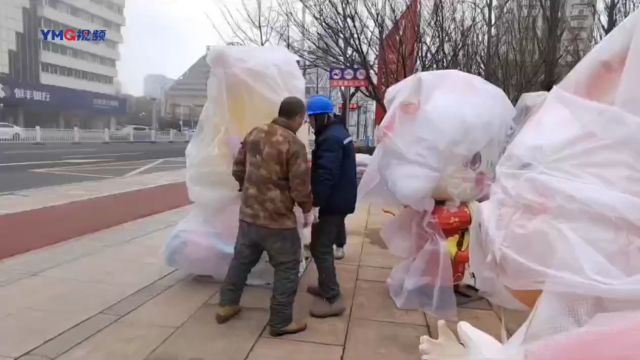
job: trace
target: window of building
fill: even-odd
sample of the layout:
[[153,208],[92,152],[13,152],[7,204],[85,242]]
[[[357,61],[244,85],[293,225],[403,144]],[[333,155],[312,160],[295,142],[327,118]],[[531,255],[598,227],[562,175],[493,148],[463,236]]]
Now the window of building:
[[108,84],[113,84],[113,78],[111,77],[89,72],[56,65],[47,63],[41,63],[41,71],[47,73],[55,74],[57,75],[75,78],[88,81],[93,82]]
[[[86,20],[86,21],[94,23],[104,27],[107,29],[113,29],[119,32],[120,26],[108,20],[98,16],[94,15],[87,11],[76,6],[60,2],[56,0],[45,0],[46,5],[68,14],[72,16]],[[111,5],[112,11],[122,14],[122,9],[115,5]],[[108,6],[104,4],[112,4],[109,2],[99,1],[92,1],[103,6],[108,7]],[[45,28],[49,28],[49,26],[44,26]],[[120,9],[120,12],[117,10]]]
[[69,49],[67,47],[55,44],[53,44],[57,46],[59,50],[59,54],[67,56],[68,54],[69,56]]
[[66,14],[71,14],[71,6],[65,3],[61,2],[57,2],[56,7],[55,5],[56,10],[57,10]]
[[102,6],[118,14],[122,15],[123,13],[123,8],[117,4],[107,0],[91,0],[92,2]]
[[59,3],[58,0],[45,0],[45,5],[50,7],[55,8],[57,7]]

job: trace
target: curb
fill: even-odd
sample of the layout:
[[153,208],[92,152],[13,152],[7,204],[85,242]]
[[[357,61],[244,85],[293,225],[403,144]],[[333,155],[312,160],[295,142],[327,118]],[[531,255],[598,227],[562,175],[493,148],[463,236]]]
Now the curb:
[[161,185],[135,190],[55,205],[14,213],[0,215],[0,233],[3,239],[0,245],[0,260],[6,258],[85,235],[166,211],[189,205],[190,203],[185,182]]

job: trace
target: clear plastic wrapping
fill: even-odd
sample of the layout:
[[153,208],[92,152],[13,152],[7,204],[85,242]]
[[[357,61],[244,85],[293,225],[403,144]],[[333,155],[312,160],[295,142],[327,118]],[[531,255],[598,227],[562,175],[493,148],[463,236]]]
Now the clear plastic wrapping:
[[[207,61],[211,68],[207,88],[207,101],[202,112],[195,136],[191,141],[186,151],[187,167],[187,185],[190,197],[194,204],[192,213],[179,224],[166,245],[165,254],[169,265],[197,274],[224,278],[232,256],[238,228],[240,199],[238,185],[231,175],[233,160],[243,138],[254,127],[270,122],[276,116],[281,101],[288,96],[304,97],[305,82],[294,55],[281,47],[246,47],[226,46],[211,48],[207,56]],[[260,263],[254,270],[252,277],[268,283],[270,267]],[[308,143],[306,127],[297,132],[304,144]],[[303,238],[309,235],[300,229]]]
[[542,105],[525,124],[498,164],[496,181],[492,188],[490,199],[480,206],[481,235],[472,241],[472,271],[486,282],[480,286],[494,302],[506,303],[499,293],[507,289],[516,294],[520,291],[541,290],[542,294],[528,321],[505,347],[527,359],[611,359],[628,360],[640,358],[640,350],[635,346],[640,340],[637,330],[640,325],[640,139],[640,93],[637,86],[640,75],[640,12],[635,12],[580,62],[560,84],[550,92]]
[[408,206],[385,226],[382,237],[392,253],[406,259],[392,271],[389,283],[391,295],[400,308],[419,308],[449,319],[456,317],[455,298],[452,289],[452,267],[444,236],[430,216],[435,200],[470,201],[486,195],[493,177],[493,170],[505,145],[515,111],[507,96],[500,89],[476,76],[453,70],[415,74],[390,88],[384,101],[388,111],[377,131],[378,145],[359,187],[359,199],[385,205]]

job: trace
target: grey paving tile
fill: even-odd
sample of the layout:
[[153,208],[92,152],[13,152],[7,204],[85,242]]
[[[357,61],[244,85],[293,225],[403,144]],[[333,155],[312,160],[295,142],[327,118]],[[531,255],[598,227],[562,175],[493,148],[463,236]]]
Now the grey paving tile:
[[40,356],[46,358],[56,358],[108,326],[117,320],[117,316],[99,314],[91,318],[68,330],[44,344],[30,352],[30,355],[35,356]]
[[387,268],[379,268],[364,266],[360,266],[358,273],[358,280],[374,281],[381,282],[386,282],[390,274],[391,269]]
[[65,360],[142,360],[165,340],[175,330],[172,328],[116,322],[77,346],[57,359]]
[[214,305],[205,305],[199,310],[179,329],[151,355],[146,359],[151,360],[244,360],[265,327],[268,319],[268,311],[260,309],[245,309],[235,318],[223,325],[218,325],[215,321],[215,314],[218,308]]
[[290,360],[341,360],[343,349],[341,346],[335,346],[311,343],[287,340],[286,338],[276,339],[260,338],[246,360],[281,360],[285,359]]
[[343,360],[363,360],[382,359],[405,360],[415,360],[420,358],[420,354],[418,348],[420,336],[428,334],[426,327],[406,324],[398,324],[359,319],[353,319],[350,324],[348,337],[345,348]]
[[418,310],[402,310],[397,308],[390,296],[386,283],[366,281],[358,281],[356,289],[352,316],[355,318],[382,321],[412,324],[425,326],[426,324],[424,313]]
[[129,323],[142,324],[170,327],[177,327],[181,325],[219,289],[219,284],[201,282],[197,282],[189,280],[185,280],[178,283],[132,312],[125,316],[121,321]]
[[153,283],[143,288],[131,295],[123,299],[117,303],[102,311],[103,314],[117,316],[123,316],[136,309],[168,289],[170,287],[164,284]]

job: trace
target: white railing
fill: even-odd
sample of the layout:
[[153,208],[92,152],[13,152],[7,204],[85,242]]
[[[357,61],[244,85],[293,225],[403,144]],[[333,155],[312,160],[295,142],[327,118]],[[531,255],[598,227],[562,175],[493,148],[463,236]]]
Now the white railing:
[[151,143],[160,142],[187,142],[191,140],[192,136],[192,132],[182,132],[174,130],[165,130],[159,131],[155,130],[143,131],[112,131],[108,129],[100,130],[74,128],[72,129],[46,129],[38,127],[34,128],[24,128],[6,135],[0,131],[0,143],[18,143],[34,144],[57,143],[102,143],[147,142]]

